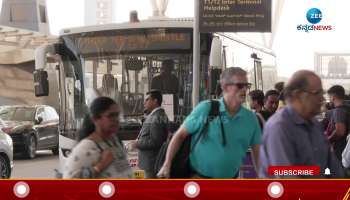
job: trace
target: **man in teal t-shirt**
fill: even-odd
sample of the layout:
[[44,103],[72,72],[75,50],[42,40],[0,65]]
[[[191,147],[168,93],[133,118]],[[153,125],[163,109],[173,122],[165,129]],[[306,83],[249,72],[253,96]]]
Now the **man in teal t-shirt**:
[[[221,119],[223,127],[223,134],[221,127],[220,120],[217,118],[209,124],[205,137],[200,140],[192,151],[190,157],[191,166],[195,173],[194,177],[207,178],[232,178],[237,177],[242,160],[244,158],[249,147],[252,147],[253,161],[257,172],[259,167],[259,148],[261,141],[261,131],[255,115],[250,111],[243,107],[241,103],[245,102],[247,90],[251,85],[247,82],[247,72],[240,68],[233,67],[225,70],[221,76],[220,82],[223,92],[223,96],[219,102],[219,115]],[[161,169],[158,174],[159,177],[170,177],[171,164],[173,159],[184,140],[191,134],[194,138],[198,137],[205,124],[211,107],[209,101],[204,101],[199,104],[186,119],[174,136],[168,147],[166,159]],[[196,139],[192,140],[193,145]],[[226,140],[226,144],[222,141]]]

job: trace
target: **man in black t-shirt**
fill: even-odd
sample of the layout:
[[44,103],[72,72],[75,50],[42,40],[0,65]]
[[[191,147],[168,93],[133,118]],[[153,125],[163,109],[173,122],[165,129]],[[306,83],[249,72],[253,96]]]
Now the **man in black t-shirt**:
[[327,129],[330,130],[330,134],[328,137],[333,146],[335,154],[340,161],[343,159],[341,155],[346,145],[346,138],[349,132],[350,116],[349,118],[350,111],[349,107],[344,104],[345,91],[343,87],[339,85],[335,85],[330,88],[327,92],[335,108],[331,110],[329,123]]
[[250,91],[248,95],[249,95],[249,105],[251,109],[255,112],[261,129],[263,129],[263,127],[265,123],[265,117],[261,114],[264,104],[264,95],[263,91],[259,90],[253,90],[251,91]]
[[264,104],[263,109],[260,113],[264,118],[266,122],[276,111],[278,107],[279,103],[279,92],[275,90],[270,90],[266,92],[264,99]]
[[179,83],[178,79],[175,74],[171,73],[174,69],[174,61],[172,60],[163,60],[162,65],[160,70],[160,74],[152,78],[151,85],[151,89],[153,89],[158,90],[162,92],[162,94],[171,94],[173,95],[174,113],[176,115],[178,114],[179,94]]
[[159,90],[164,94],[178,94],[179,90],[179,83],[178,79],[172,72],[174,68],[174,61],[172,60],[163,60],[162,65],[160,70],[160,74],[157,76],[153,77],[151,84],[151,89],[155,89]]

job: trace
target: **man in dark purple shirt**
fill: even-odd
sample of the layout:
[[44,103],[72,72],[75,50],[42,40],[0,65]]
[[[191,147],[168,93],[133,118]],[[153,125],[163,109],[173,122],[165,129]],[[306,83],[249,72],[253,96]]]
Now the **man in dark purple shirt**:
[[[302,70],[295,73],[291,78],[285,89],[285,95],[287,106],[273,115],[269,120],[265,126],[262,145],[260,151],[261,168],[260,173],[260,177],[298,178],[302,178],[307,176],[272,176],[268,174],[268,170],[269,166],[319,166],[321,171],[320,177],[325,177],[324,172],[327,167],[330,171],[330,177],[343,177],[343,171],[341,165],[330,149],[330,145],[326,137],[323,133],[321,125],[314,117],[319,114],[324,100],[321,80],[315,73],[306,70]],[[315,176],[309,176],[309,178],[315,178]]]

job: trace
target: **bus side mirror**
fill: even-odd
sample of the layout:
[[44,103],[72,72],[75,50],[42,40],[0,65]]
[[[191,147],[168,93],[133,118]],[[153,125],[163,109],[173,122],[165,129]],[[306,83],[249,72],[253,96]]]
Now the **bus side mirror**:
[[48,74],[46,71],[40,70],[35,70],[33,74],[34,76],[34,84],[35,96],[38,97],[44,96],[48,96],[49,92]]
[[222,53],[223,49],[222,42],[218,37],[214,37],[212,40],[210,53],[209,62],[209,66],[214,68],[218,68],[222,69],[223,65],[222,58],[223,60]]
[[209,61],[209,74],[210,80],[209,91],[211,95],[215,95],[219,96],[221,92],[218,92],[218,89],[220,89],[220,87],[219,83],[220,77],[223,67],[223,56],[222,54],[223,50],[222,41],[217,37],[213,37],[212,41],[211,46]]

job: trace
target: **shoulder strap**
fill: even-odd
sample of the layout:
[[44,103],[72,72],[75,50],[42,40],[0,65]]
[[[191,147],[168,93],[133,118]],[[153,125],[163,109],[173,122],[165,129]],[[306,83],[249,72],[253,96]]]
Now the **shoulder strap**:
[[95,143],[96,147],[102,152],[104,150],[99,143],[94,140],[95,139],[90,138],[86,138],[86,139],[91,141]]
[[205,123],[203,127],[203,128],[200,133],[201,136],[206,137],[207,133],[208,126],[210,122],[214,120],[219,114],[219,101],[211,99],[210,102],[210,110],[208,114],[206,121],[205,119]]
[[219,114],[219,110],[220,102],[217,100],[212,100],[214,99],[210,100],[211,106],[211,108],[208,116],[214,118],[218,116]]
[[213,100],[212,98],[211,103],[211,109],[209,113],[209,120],[206,122],[210,123],[214,118],[219,117],[221,132],[222,137],[223,141],[223,146],[225,146],[227,142],[226,141],[226,137],[223,124],[221,118],[219,110],[220,106],[220,102],[217,100]]
[[105,151],[104,150],[99,143],[94,140],[92,140],[101,152]]
[[[113,146],[117,148],[118,146],[117,142],[118,144],[119,142],[119,145],[123,146],[123,144],[121,140],[120,141],[119,137],[114,137],[113,135],[112,139],[113,137],[113,141],[112,141],[113,145],[110,144],[107,140],[104,140],[102,141],[110,147],[114,147]],[[100,151],[103,152],[104,150],[100,144],[94,140],[92,140]]]
[[217,100],[210,99],[210,110],[207,118],[204,125],[192,147],[191,152],[201,138],[205,138],[207,134],[207,131],[209,123],[213,121],[215,118],[219,116],[221,130],[221,134],[223,139],[223,146],[227,145],[226,144],[226,138],[222,121],[220,115],[219,109],[220,105],[220,102]]
[[113,138],[114,138],[113,142],[117,142],[116,141],[120,144],[119,145],[123,146],[124,145],[122,140],[116,135],[114,135]]

